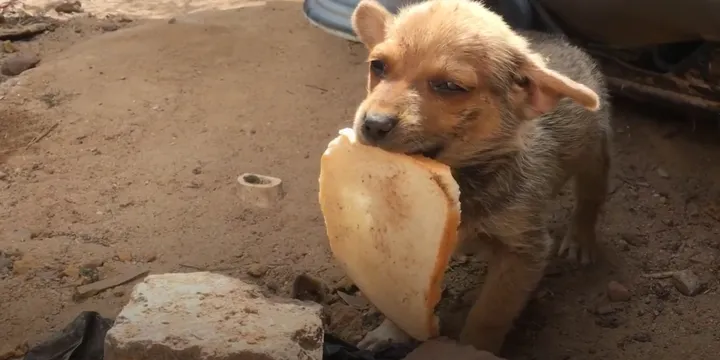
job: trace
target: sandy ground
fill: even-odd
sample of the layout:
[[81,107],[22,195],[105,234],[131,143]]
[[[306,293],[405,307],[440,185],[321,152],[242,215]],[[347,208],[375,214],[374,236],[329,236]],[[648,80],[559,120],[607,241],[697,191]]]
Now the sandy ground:
[[[120,286],[80,302],[72,300],[73,286],[145,267],[154,273],[208,269],[253,280],[281,295],[289,295],[293,278],[303,272],[319,278],[332,289],[346,288],[346,282],[329,254],[317,200],[318,157],[339,128],[346,126],[364,92],[364,48],[309,27],[297,2],[273,2],[266,5],[196,17],[147,23],[76,18],[31,41],[14,43],[21,52],[41,53],[40,66],[0,83],[0,325],[0,345],[35,344],[85,310],[96,310],[112,318],[127,300],[132,284]],[[505,352],[510,359],[716,359],[720,349],[720,297],[718,285],[720,257],[720,146],[717,127],[687,117],[652,113],[618,103],[615,116],[616,144],[612,194],[602,226],[604,257],[598,266],[580,271],[560,262],[554,264],[507,344]],[[442,308],[444,333],[455,335],[481,280],[482,264],[472,260],[452,263]],[[241,203],[236,177],[247,171],[283,178],[288,195],[275,209],[260,210]],[[380,321],[377,313],[359,304],[349,305],[332,295],[327,303],[331,313],[330,330],[353,342]],[[691,268],[704,285],[697,295],[683,296],[668,279],[648,279],[642,274]],[[606,292],[610,280],[625,284],[632,297],[627,301],[608,303]],[[570,208],[565,198],[557,205],[557,219],[552,225],[556,237],[561,237]],[[0,62],[12,56],[0,53]]]

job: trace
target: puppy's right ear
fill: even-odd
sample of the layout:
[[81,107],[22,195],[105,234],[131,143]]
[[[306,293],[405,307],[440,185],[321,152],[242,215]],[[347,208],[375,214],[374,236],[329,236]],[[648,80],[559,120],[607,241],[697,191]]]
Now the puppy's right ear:
[[360,40],[369,50],[373,48],[378,44],[383,41],[386,35],[386,29],[388,25],[392,20],[393,16],[383,5],[374,0],[362,0],[357,6],[352,15],[352,26],[354,31]]

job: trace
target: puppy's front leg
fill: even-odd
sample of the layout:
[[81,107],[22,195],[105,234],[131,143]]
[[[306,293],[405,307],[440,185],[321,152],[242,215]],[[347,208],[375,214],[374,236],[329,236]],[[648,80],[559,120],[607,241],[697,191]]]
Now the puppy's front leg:
[[[489,260],[487,276],[481,292],[466,318],[466,322],[460,336],[460,343],[472,345],[478,349],[492,352],[496,354],[500,351],[506,335],[512,327],[513,322],[523,309],[530,295],[542,278],[546,261],[546,234],[541,235],[533,233],[516,239],[503,239],[502,244],[495,248]],[[533,251],[519,251],[508,245],[514,244],[539,245],[537,253]]]

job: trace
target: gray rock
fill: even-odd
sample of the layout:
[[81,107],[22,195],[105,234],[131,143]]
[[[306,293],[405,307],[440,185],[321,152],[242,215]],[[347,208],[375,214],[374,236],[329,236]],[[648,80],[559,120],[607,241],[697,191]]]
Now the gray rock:
[[227,276],[205,272],[151,275],[133,289],[129,302],[120,313],[105,339],[105,360],[155,360],[159,359],[216,360],[270,359],[275,360],[322,360],[323,326],[321,318],[322,307],[318,304],[263,296],[258,287]]
[[678,271],[672,274],[672,278],[673,284],[677,290],[686,296],[694,296],[698,294],[703,288],[703,284],[699,278],[690,270],[684,270],[682,271]]
[[0,67],[0,73],[7,76],[14,76],[18,75],[27,70],[33,68],[40,62],[40,58],[36,55],[32,54],[23,53],[7,58]]

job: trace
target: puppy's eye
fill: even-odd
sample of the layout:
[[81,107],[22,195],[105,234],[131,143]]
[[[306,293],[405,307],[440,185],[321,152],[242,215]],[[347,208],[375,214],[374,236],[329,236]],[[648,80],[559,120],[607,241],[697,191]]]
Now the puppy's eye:
[[371,71],[375,76],[382,77],[385,75],[386,67],[386,65],[384,61],[380,60],[372,60],[370,63],[370,69]]
[[430,81],[430,86],[435,92],[442,93],[463,93],[468,91],[467,89],[453,82],[449,81]]

